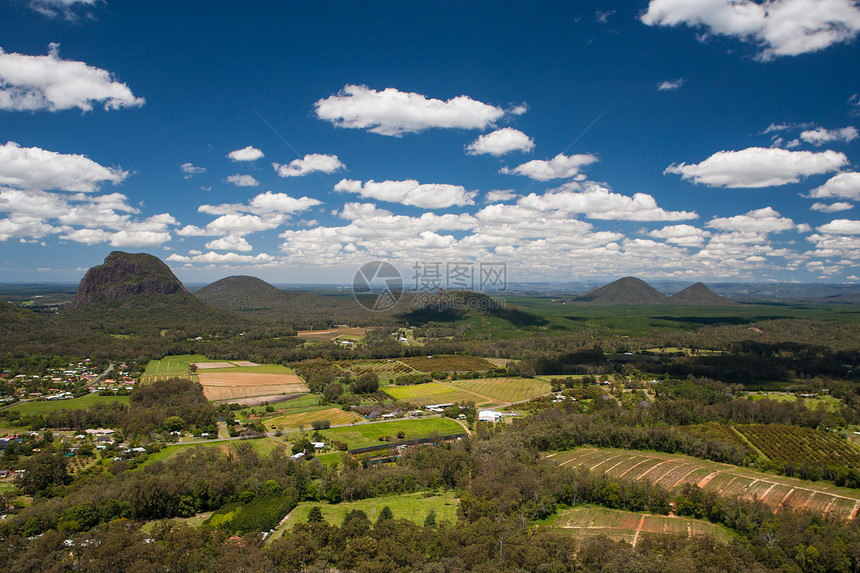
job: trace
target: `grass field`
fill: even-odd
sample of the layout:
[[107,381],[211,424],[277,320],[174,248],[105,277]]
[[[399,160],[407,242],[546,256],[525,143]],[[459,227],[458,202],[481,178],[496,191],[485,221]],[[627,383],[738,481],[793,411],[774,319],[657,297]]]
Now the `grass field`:
[[23,415],[43,415],[48,413],[65,409],[70,410],[85,409],[100,403],[116,403],[128,404],[129,400],[129,396],[100,396],[96,393],[92,393],[81,397],[67,400],[42,401],[26,402],[14,406],[8,409],[18,411]]
[[460,355],[438,355],[434,356],[421,356],[402,358],[401,361],[414,369],[424,372],[432,372],[436,371],[447,372],[455,371],[488,370],[496,368],[494,364],[484,359],[479,357]]
[[646,480],[674,491],[688,484],[693,484],[708,492],[712,492],[723,497],[754,498],[775,508],[789,506],[797,510],[806,510],[841,519],[853,519],[860,507],[860,490],[842,488],[818,482],[776,476],[725,464],[711,462],[687,456],[637,451],[610,449],[581,448],[552,455],[550,459],[561,465],[585,468],[593,472],[599,472],[611,477],[632,480]]
[[297,429],[301,425],[306,429],[311,429],[311,425],[313,421],[329,420],[332,426],[365,421],[363,417],[353,412],[347,412],[340,408],[329,407],[309,411],[292,413],[265,419],[265,425],[273,429],[280,427],[290,430]]
[[141,382],[149,382],[160,379],[165,379],[173,377],[188,377],[190,364],[197,362],[215,362],[209,360],[203,355],[198,354],[196,355],[183,355],[167,356],[160,360],[153,360],[149,362],[145,371],[141,378]]
[[410,386],[385,386],[384,391],[399,401],[410,402],[417,405],[423,405],[445,403],[451,403],[463,401],[475,401],[479,403],[489,402],[489,400],[462,389],[438,382],[429,383]]
[[492,378],[488,379],[459,380],[451,381],[450,385],[467,391],[482,397],[486,400],[498,403],[509,403],[527,400],[539,395],[549,393],[551,389],[551,384],[539,380],[520,378]]
[[444,435],[465,433],[464,428],[454,420],[447,418],[426,418],[424,419],[402,420],[366,423],[353,426],[328,429],[320,432],[327,441],[336,440],[346,443],[350,449],[387,444],[377,438],[381,436],[390,436],[394,438],[401,430],[405,433],[404,441],[429,437],[434,431]]
[[679,534],[688,536],[705,535],[727,543],[732,539],[733,533],[727,528],[702,520],[671,516],[652,515],[598,507],[576,507],[560,510],[539,525],[563,530],[578,538],[594,535],[605,535],[611,539],[630,543],[635,546],[642,535],[665,534]]
[[370,520],[375,523],[382,508],[388,506],[396,519],[408,519],[419,525],[423,524],[431,509],[435,512],[437,522],[446,521],[453,523],[457,521],[456,511],[458,499],[453,491],[436,492],[416,493],[393,496],[387,496],[350,502],[344,502],[334,505],[316,502],[302,502],[289,514],[285,522],[269,539],[280,537],[284,531],[299,523],[306,523],[311,508],[315,506],[319,507],[325,520],[331,524],[340,526],[347,512],[355,510],[363,510]]
[[841,406],[841,402],[837,398],[830,396],[819,396],[812,398],[802,398],[792,393],[784,392],[750,392],[746,395],[754,401],[765,399],[793,402],[800,401],[809,409],[821,409],[834,412]]
[[205,448],[215,448],[225,452],[236,448],[238,444],[248,444],[262,457],[266,457],[276,448],[285,444],[273,438],[260,438],[248,440],[216,441],[192,444],[174,444],[165,446],[162,450],[148,455],[146,462],[138,466],[136,471],[156,461],[163,461],[174,457],[184,450],[193,449],[198,447]]
[[267,374],[290,375],[295,375],[295,371],[291,368],[278,364],[262,364],[254,366],[234,366],[222,368],[209,368],[205,369],[205,373],[244,373]]

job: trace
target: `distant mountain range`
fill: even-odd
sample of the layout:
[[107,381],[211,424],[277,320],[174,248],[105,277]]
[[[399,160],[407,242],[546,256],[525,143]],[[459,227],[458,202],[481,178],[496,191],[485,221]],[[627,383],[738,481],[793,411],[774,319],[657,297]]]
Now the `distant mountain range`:
[[716,294],[701,282],[692,285],[670,296],[665,295],[640,279],[633,277],[625,277],[602,287],[590,291],[584,295],[573,298],[574,302],[607,305],[620,305],[633,304],[638,305],[661,304],[675,304],[691,306],[724,306],[738,304],[729,299]]

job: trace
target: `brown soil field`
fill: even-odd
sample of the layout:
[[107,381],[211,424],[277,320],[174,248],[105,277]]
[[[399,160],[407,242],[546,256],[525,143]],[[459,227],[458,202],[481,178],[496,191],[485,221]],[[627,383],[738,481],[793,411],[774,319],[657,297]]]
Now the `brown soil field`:
[[553,454],[549,457],[558,464],[584,468],[592,472],[599,472],[613,478],[633,480],[646,480],[671,490],[690,484],[723,497],[737,497],[757,500],[772,506],[776,510],[786,506],[798,510],[805,510],[828,515],[840,519],[854,519],[860,509],[860,490],[836,487],[830,484],[772,475],[735,466],[702,460],[688,456],[625,450],[584,448]]
[[234,364],[227,362],[203,362],[199,363],[192,363],[198,370],[212,369],[223,368],[230,368],[235,366]]
[[318,340],[333,340],[343,335],[358,336],[363,336],[368,329],[364,328],[339,327],[339,328],[320,330],[298,331],[297,336],[299,339]]
[[206,398],[211,401],[228,400],[261,396],[271,396],[285,394],[305,393],[309,390],[298,375],[230,372],[212,373],[200,372],[198,376],[199,382],[203,387]]

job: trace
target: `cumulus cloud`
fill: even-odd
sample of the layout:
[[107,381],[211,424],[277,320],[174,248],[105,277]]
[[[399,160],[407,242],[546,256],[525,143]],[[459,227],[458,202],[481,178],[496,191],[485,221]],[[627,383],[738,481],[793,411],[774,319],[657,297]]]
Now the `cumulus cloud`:
[[14,142],[8,142],[4,145],[0,145],[0,185],[5,185],[22,188],[47,190],[52,189],[60,189],[66,191],[91,192],[97,190],[102,183],[106,181],[117,184],[125,179],[129,173],[121,169],[104,167],[82,155],[62,154],[35,147],[23,148]]
[[172,254],[167,257],[167,262],[192,263],[206,263],[214,265],[233,264],[245,264],[268,265],[276,261],[275,257],[265,253],[261,253],[257,255],[243,255],[236,253],[216,253],[211,251],[206,253],[191,254],[187,255]]
[[708,222],[706,226],[724,231],[753,232],[767,233],[787,231],[800,228],[790,218],[782,217],[777,211],[770,207],[750,211],[745,214],[726,218],[715,217]]
[[847,143],[854,140],[858,137],[858,130],[852,126],[843,128],[830,130],[823,128],[819,128],[803,131],[800,135],[800,139],[816,146],[820,146],[828,143],[837,142]]
[[314,172],[332,173],[346,168],[336,155],[313,154],[309,154],[300,159],[294,160],[288,164],[284,164],[272,163],[273,167],[280,177],[304,176]]
[[362,85],[346,85],[340,92],[325,99],[318,100],[314,105],[317,117],[344,128],[364,129],[381,135],[400,136],[407,133],[416,133],[432,128],[485,129],[506,114],[501,108],[478,101],[464,95],[447,100],[432,99],[418,93],[402,92],[394,88],[377,91]]
[[421,184],[416,180],[388,181],[377,182],[371,179],[365,182],[354,180],[343,179],[334,186],[334,191],[356,193],[362,197],[397,203],[429,209],[436,209],[474,204],[475,191],[467,191],[464,187],[457,185],[430,183],[432,184]]
[[213,240],[206,243],[205,248],[212,250],[233,251],[247,252],[253,250],[252,246],[247,241],[244,237],[232,235],[229,235]]
[[770,60],[779,56],[790,56],[819,51],[837,43],[849,42],[855,38],[860,30],[860,10],[853,0],[766,0],[762,2],[754,2],[750,0],[651,0],[647,9],[639,19],[648,26],[676,26],[683,24],[692,27],[701,27],[711,34],[727,36],[754,43],[759,47],[759,59]]
[[199,212],[217,216],[203,228],[193,225],[187,225],[176,232],[182,236],[223,236],[226,242],[215,243],[219,245],[228,245],[231,241],[240,244],[236,239],[252,233],[275,229],[285,223],[292,214],[307,210],[322,203],[318,200],[306,197],[294,198],[282,193],[267,192],[256,195],[247,204],[238,204],[202,205],[197,208]]
[[711,233],[705,230],[689,225],[682,224],[666,226],[660,229],[649,232],[648,235],[655,238],[664,239],[666,242],[686,247],[695,247],[702,246]]
[[672,164],[664,170],[664,174],[680,174],[683,179],[713,187],[744,188],[755,188],[775,186],[798,182],[802,177],[836,171],[849,162],[844,154],[829,150],[821,152],[799,151],[790,151],[785,149],[753,147],[737,151],[720,151],[698,164]]
[[138,107],[144,104],[145,100],[134,95],[126,84],[116,81],[111,73],[105,70],[87,65],[83,62],[59,59],[58,44],[51,44],[48,55],[32,56],[15,53],[7,53],[0,47],[0,109],[16,111],[57,111],[76,108],[89,112],[97,102],[107,110],[125,107]]
[[191,162],[180,164],[180,168],[185,175],[184,178],[187,179],[191,178],[193,175],[205,173],[206,169],[202,167],[194,166]]
[[511,128],[504,128],[482,135],[477,139],[466,147],[466,152],[470,155],[489,154],[498,157],[513,151],[531,152],[534,148],[534,141],[521,131]]
[[518,196],[513,190],[492,190],[487,192],[485,196],[485,203],[491,203],[502,202],[510,200]]
[[264,155],[261,150],[252,146],[247,146],[247,147],[235,150],[227,154],[228,158],[235,162],[254,161],[263,157]]
[[854,200],[860,200],[860,173],[856,172],[846,172],[835,175],[822,185],[812,190],[809,195],[813,198],[842,198]]
[[243,175],[235,174],[227,177],[227,182],[231,183],[239,187],[245,187],[258,186],[261,184],[253,176],[249,175]]
[[587,218],[606,220],[655,221],[666,220],[681,220],[697,218],[696,212],[678,211],[666,211],[658,206],[653,196],[642,193],[636,193],[632,197],[612,192],[602,186],[592,183],[586,185],[584,189],[579,190],[580,184],[573,183],[540,195],[532,193],[518,201],[518,205],[540,211],[557,211],[569,214],[584,214]]
[[678,79],[662,81],[663,82],[658,83],[657,89],[660,91],[676,90],[683,86],[684,82],[685,82],[684,78],[678,78]]
[[572,178],[580,175],[580,167],[599,161],[597,157],[591,154],[577,154],[569,156],[559,154],[550,160],[533,160],[520,165],[512,169],[506,167],[501,169],[500,173],[523,175],[539,181],[546,181],[559,178]]
[[822,233],[841,235],[853,235],[860,234],[860,220],[836,219],[828,223],[818,227],[817,230]]
[[842,202],[836,202],[831,204],[827,204],[820,202],[816,202],[809,208],[812,210],[828,213],[843,211],[852,209],[853,207],[852,203]]

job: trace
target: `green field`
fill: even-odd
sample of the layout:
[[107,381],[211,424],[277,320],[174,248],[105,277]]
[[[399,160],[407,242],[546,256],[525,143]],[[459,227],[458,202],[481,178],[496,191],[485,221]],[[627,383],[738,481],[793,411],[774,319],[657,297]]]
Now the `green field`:
[[262,364],[258,366],[235,366],[227,368],[213,368],[205,369],[205,373],[223,373],[227,372],[232,373],[247,373],[270,374],[295,374],[295,371],[291,368],[278,364]]
[[439,371],[444,372],[478,370],[488,370],[496,368],[494,364],[482,358],[465,355],[437,355],[433,356],[420,356],[404,358],[399,360],[417,371],[430,372]]
[[[405,440],[426,438],[435,432],[445,435],[465,433],[464,428],[454,420],[447,418],[428,418],[424,419],[402,420],[366,423],[353,426],[334,428],[320,432],[327,441],[336,440],[346,443],[350,449],[387,444],[377,438],[381,436],[390,436],[396,440],[397,433],[401,431],[405,432]],[[294,435],[290,438],[299,437]]]
[[199,354],[197,355],[178,355],[165,357],[160,360],[153,360],[149,362],[145,371],[141,378],[141,381],[148,381],[173,377],[188,377],[190,364],[197,362],[214,362]]
[[811,398],[804,398],[792,393],[786,392],[750,392],[746,394],[748,398],[754,401],[765,399],[769,399],[777,401],[782,401],[793,402],[800,401],[808,408],[813,410],[818,409],[834,412],[838,410],[841,406],[840,402],[836,397],[824,395]]
[[551,389],[551,384],[540,380],[521,378],[491,378],[489,379],[457,380],[449,382],[451,385],[483,397],[484,399],[492,402],[505,404],[527,400],[539,395],[549,393]]
[[605,535],[611,539],[636,544],[643,535],[666,534],[679,534],[688,536],[707,535],[725,543],[729,542],[735,535],[728,528],[702,520],[671,516],[654,515],[597,507],[584,507],[580,506],[561,510],[538,524],[542,526],[556,528],[579,538],[594,535]]
[[460,389],[438,382],[429,383],[407,386],[389,386],[384,388],[385,392],[397,400],[422,405],[445,403],[451,403],[463,401],[474,401],[482,403],[489,401],[465,390]]
[[348,412],[336,407],[320,407],[314,410],[292,413],[265,419],[265,425],[273,429],[280,427],[291,430],[296,429],[301,425],[306,429],[310,429],[313,421],[317,421],[328,420],[333,426],[355,422],[365,422],[363,417],[353,412]]
[[116,403],[128,404],[129,400],[129,396],[101,396],[96,393],[92,393],[81,397],[67,400],[41,401],[25,402],[14,406],[8,409],[20,412],[23,415],[44,415],[48,413],[63,410],[72,410],[85,409],[97,404]]
[[362,510],[374,524],[382,507],[389,506],[395,519],[408,519],[419,525],[423,525],[424,521],[431,509],[435,512],[437,523],[443,521],[456,522],[457,518],[456,511],[458,499],[455,493],[451,491],[416,493],[367,499],[351,502],[344,502],[334,505],[316,502],[302,502],[289,514],[283,525],[270,536],[270,540],[281,536],[284,531],[299,523],[306,523],[310,509],[315,506],[319,507],[325,520],[331,524],[340,526],[347,511]]

